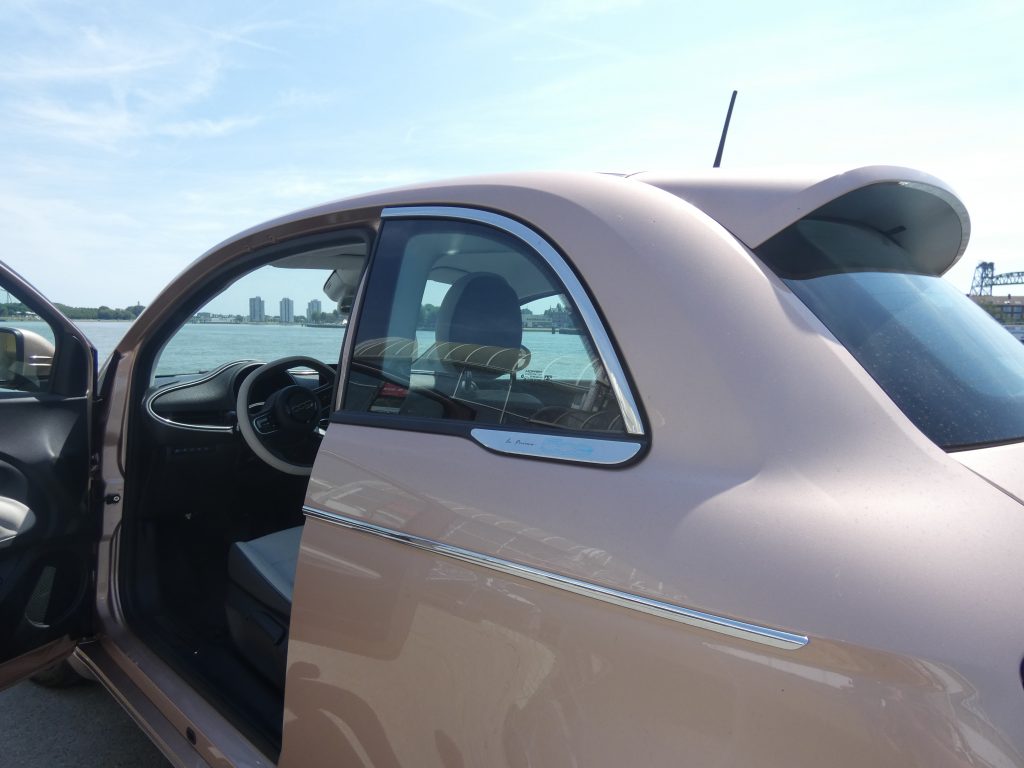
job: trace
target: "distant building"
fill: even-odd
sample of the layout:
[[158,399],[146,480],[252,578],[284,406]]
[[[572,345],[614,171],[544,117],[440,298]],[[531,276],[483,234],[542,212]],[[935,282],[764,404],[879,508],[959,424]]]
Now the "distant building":
[[975,301],[983,305],[1004,324],[1024,324],[1024,296],[1009,295],[971,296]]
[[308,302],[306,316],[307,322],[313,322],[322,311],[322,306],[320,300],[315,299]]
[[283,298],[280,302],[280,322],[283,323],[289,324],[294,322],[294,306],[293,301],[289,298]]
[[257,296],[249,299],[249,322],[265,322],[265,313],[264,302],[262,298]]

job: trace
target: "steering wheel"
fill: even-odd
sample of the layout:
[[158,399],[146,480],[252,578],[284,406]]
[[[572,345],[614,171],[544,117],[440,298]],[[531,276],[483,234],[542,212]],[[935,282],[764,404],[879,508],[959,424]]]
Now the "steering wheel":
[[[265,364],[255,370],[244,379],[238,393],[236,406],[239,430],[245,442],[257,457],[273,468],[292,475],[309,475],[323,434],[320,423],[329,415],[330,403],[336,372],[323,363],[311,357],[296,356],[279,359]],[[296,384],[291,384],[275,391],[262,402],[251,403],[253,393],[260,390],[259,384],[267,378],[297,367],[309,368],[319,373],[321,384],[314,389]]]

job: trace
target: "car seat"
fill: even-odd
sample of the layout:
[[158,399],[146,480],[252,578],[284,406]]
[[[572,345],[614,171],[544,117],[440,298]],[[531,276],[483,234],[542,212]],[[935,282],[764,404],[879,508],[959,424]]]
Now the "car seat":
[[295,576],[303,526],[297,526],[244,542],[236,542],[230,547],[228,561],[228,586],[226,600],[226,613],[230,635],[237,651],[269,681],[283,692],[286,672],[288,634]]

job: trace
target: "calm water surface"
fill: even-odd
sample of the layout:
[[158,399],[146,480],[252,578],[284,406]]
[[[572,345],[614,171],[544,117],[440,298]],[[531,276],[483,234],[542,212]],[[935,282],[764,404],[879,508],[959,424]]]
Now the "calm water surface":
[[[299,325],[251,324],[187,324],[180,329],[162,351],[157,366],[158,376],[211,370],[227,362],[244,359],[267,361],[294,355],[310,356],[329,364],[338,362],[346,328],[310,327]],[[532,352],[527,374],[575,380],[593,379],[593,371],[581,337],[538,332],[524,332],[523,344]],[[77,321],[77,325],[96,348],[101,365],[124,335],[132,323],[124,321]],[[17,327],[34,331],[52,340],[53,334],[44,322],[18,322]],[[417,340],[422,351],[433,342],[433,331],[417,331]]]

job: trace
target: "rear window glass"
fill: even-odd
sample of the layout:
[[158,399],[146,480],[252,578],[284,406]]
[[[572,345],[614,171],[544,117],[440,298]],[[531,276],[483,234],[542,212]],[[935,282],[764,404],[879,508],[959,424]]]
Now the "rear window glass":
[[770,266],[781,257],[779,273],[794,292],[853,355],[919,429],[940,446],[950,449],[1024,440],[1024,346],[978,306],[939,276],[898,271],[909,263],[892,241],[839,222],[803,222],[772,240],[757,252]]

